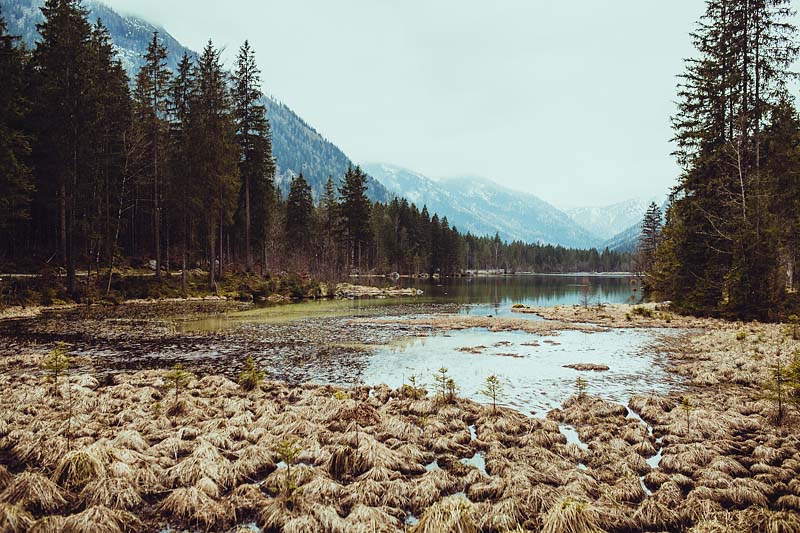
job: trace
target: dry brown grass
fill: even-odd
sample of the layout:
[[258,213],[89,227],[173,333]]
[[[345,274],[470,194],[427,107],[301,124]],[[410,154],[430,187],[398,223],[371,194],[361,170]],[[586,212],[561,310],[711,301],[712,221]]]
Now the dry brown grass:
[[447,497],[429,507],[420,518],[418,524],[411,528],[411,533],[438,533],[446,531],[456,533],[477,533],[478,529],[475,505],[461,496],[456,496]]
[[214,530],[229,522],[234,516],[232,507],[222,504],[209,496],[201,490],[195,487],[184,487],[173,490],[160,504],[159,510],[170,515],[179,522],[190,527],[201,527],[207,530]]
[[61,485],[69,489],[81,489],[89,482],[105,475],[105,469],[103,461],[97,449],[86,448],[67,452],[57,466],[54,475],[54,479]]
[[50,515],[35,521],[27,531],[29,533],[44,533],[63,532],[66,520],[66,517],[58,515]]
[[0,496],[1,501],[15,505],[20,505],[27,509],[45,513],[53,513],[63,508],[67,503],[67,493],[49,479],[34,471],[26,471],[16,476]]
[[165,473],[167,481],[170,486],[188,486],[193,485],[203,478],[209,478],[219,485],[224,487],[229,486],[232,480],[232,466],[230,461],[225,457],[209,442],[201,441],[189,457],[185,458],[173,467],[169,468]]
[[401,522],[390,513],[390,509],[378,507],[370,507],[356,504],[345,519],[347,529],[352,530],[360,530],[379,533],[384,533],[395,532],[402,529]]
[[22,506],[4,502],[0,504],[0,531],[11,533],[23,533],[29,530],[34,521],[32,515]]
[[595,508],[587,501],[568,497],[559,501],[546,512],[542,520],[542,533],[601,533],[602,531],[598,523],[598,514]]
[[63,530],[64,533],[95,533],[99,532],[110,533],[121,533],[127,531],[141,529],[137,521],[133,515],[118,511],[114,511],[103,506],[92,506],[79,513],[68,516],[64,521]]
[[130,510],[139,506],[143,501],[137,488],[130,482],[127,479],[115,477],[102,476],[86,484],[79,496],[86,506],[90,506],[101,505],[108,508],[118,510]]

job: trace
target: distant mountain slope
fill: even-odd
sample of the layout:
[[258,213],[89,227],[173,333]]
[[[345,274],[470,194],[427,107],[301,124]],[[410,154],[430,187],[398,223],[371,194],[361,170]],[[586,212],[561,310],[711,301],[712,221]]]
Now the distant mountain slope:
[[[607,240],[603,245],[613,251],[626,252],[632,252],[637,249],[642,230],[644,215],[643,213],[639,220],[622,230]],[[664,200],[661,205],[662,217],[662,223],[664,222],[663,215],[665,215],[668,204],[668,200]],[[646,210],[651,202],[647,202]]]
[[564,210],[570,218],[592,234],[601,239],[609,239],[628,229],[632,226],[641,222],[652,199],[638,199],[634,198],[608,206],[596,207],[586,207],[572,208]]
[[625,252],[632,252],[636,250],[638,246],[642,227],[642,223],[640,222],[628,227],[604,242],[603,247],[608,247],[610,251]]
[[[320,194],[329,175],[337,179],[341,178],[351,161],[339,148],[326,139],[287,106],[270,97],[266,101],[273,137],[273,152],[278,164],[278,183],[286,192],[291,176],[302,172],[311,185],[316,197]],[[92,1],[84,3],[91,12],[90,19],[93,23],[99,17],[108,28],[122,63],[132,80],[143,61],[142,56],[145,51],[154,31],[159,31],[160,37],[169,51],[169,66],[174,69],[185,51],[196,58],[196,53],[186,48],[164,29],[134,16],[121,15],[100,2]],[[3,16],[6,20],[11,34],[20,35],[29,47],[33,47],[39,36],[35,26],[44,20],[40,10],[45,0],[0,0]],[[385,201],[391,198],[389,192],[371,177],[368,181],[368,193],[373,200]],[[264,71],[263,78],[269,80],[269,73]],[[248,36],[241,35],[242,42]]]
[[563,212],[535,196],[506,188],[484,178],[466,177],[441,180],[435,180],[423,175],[400,167],[383,164],[368,164],[363,167],[392,192],[409,200],[420,206],[427,205],[429,211],[447,217],[450,224],[461,231],[481,235],[499,233],[502,239],[556,244],[582,248],[594,246],[599,240],[575,223]]

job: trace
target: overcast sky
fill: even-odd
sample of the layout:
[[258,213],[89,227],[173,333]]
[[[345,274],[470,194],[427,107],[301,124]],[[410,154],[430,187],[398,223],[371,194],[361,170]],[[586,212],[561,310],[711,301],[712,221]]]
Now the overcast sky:
[[105,0],[115,8],[160,24],[186,46],[199,51],[209,38],[226,50],[225,58],[231,65],[237,48],[246,37],[256,51],[266,91],[283,101],[355,161],[395,163],[434,177],[482,175],[501,184],[536,194],[560,207],[609,204],[626,198],[665,195],[679,172],[671,154],[669,118],[674,109],[676,76],[682,69],[682,58],[693,53],[688,36],[704,7],[701,0],[577,0],[569,3],[551,0],[498,0],[493,2],[458,0],[234,0]]

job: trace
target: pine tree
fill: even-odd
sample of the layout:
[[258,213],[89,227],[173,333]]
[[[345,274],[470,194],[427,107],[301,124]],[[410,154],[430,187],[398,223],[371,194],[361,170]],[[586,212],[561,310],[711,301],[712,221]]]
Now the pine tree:
[[370,203],[366,195],[366,175],[357,165],[355,168],[349,167],[339,190],[341,199],[340,210],[344,233],[348,248],[348,266],[356,265],[360,272],[362,265],[362,255],[369,243],[370,237],[369,225],[370,209]]
[[[237,140],[241,150],[240,172],[242,183],[242,197],[239,210],[243,212],[245,259],[246,271],[250,272],[253,266],[252,249],[255,244],[265,247],[266,227],[269,223],[269,209],[275,171],[275,163],[272,156],[271,136],[269,123],[266,116],[266,108],[260,102],[263,98],[260,86],[260,72],[256,64],[254,54],[246,40],[239,51],[234,82],[233,98],[237,128]],[[256,240],[250,227],[253,219],[261,221],[261,227],[256,230]]]
[[642,228],[638,245],[637,256],[638,270],[648,276],[652,271],[660,237],[662,222],[662,215],[661,210],[655,202],[652,202],[647,210],[642,224]]
[[57,219],[53,225],[44,220],[47,208],[36,214],[41,225],[58,228],[58,249],[67,271],[66,284],[68,293],[76,294],[76,269],[79,233],[76,228],[84,198],[80,191],[86,187],[87,144],[83,143],[84,137],[91,126],[89,118],[84,110],[92,107],[93,83],[88,71],[90,50],[91,28],[87,19],[88,13],[79,0],[48,0],[41,9],[45,20],[37,25],[41,38],[34,52],[33,61],[36,74],[34,120],[36,124],[36,142],[33,153],[37,163],[37,189],[43,206],[52,205],[52,198],[56,200]]
[[174,207],[175,225],[179,230],[182,252],[181,281],[183,296],[188,294],[187,281],[187,267],[192,236],[196,225],[196,214],[202,209],[203,199],[193,185],[192,137],[189,132],[191,125],[190,116],[195,84],[193,62],[185,51],[169,89],[169,144],[168,155],[170,171],[170,203]]
[[168,98],[171,81],[171,74],[167,65],[167,48],[160,42],[157,30],[153,35],[144,57],[145,61],[137,76],[136,97],[137,118],[145,125],[149,143],[150,175],[152,183],[153,215],[152,219],[153,229],[153,237],[156,266],[155,273],[156,279],[161,280],[162,255],[161,245],[162,207],[162,189],[166,188],[165,182],[164,163],[166,152],[163,146],[168,108]]
[[301,173],[300,174],[292,179],[286,206],[285,229],[285,239],[289,253],[297,258],[307,252],[311,237],[313,203],[310,186]]
[[220,53],[209,40],[198,62],[194,76],[195,80],[190,109],[190,145],[192,149],[193,174],[198,181],[197,185],[205,208],[202,222],[205,227],[209,254],[209,285],[212,290],[216,289],[214,260],[219,258],[219,275],[223,273],[224,257],[222,252],[224,228],[231,223],[239,191],[239,149],[236,140],[236,126],[231,110],[231,101],[226,76],[220,61]]
[[26,162],[31,150],[30,137],[23,129],[24,121],[31,105],[25,96],[25,58],[17,43],[19,38],[8,34],[6,24],[0,11],[0,77],[3,81],[0,85],[0,189],[3,193],[0,197],[0,247],[6,246],[9,253],[13,251],[18,230],[18,224],[30,218],[30,203],[34,187],[32,173]]

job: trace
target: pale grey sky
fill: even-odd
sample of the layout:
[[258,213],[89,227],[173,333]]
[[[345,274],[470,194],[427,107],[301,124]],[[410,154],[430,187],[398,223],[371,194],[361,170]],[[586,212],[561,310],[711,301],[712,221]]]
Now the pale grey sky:
[[705,7],[701,0],[578,0],[570,2],[547,0],[497,0],[493,2],[465,0],[234,0],[105,0],[115,8],[162,25],[187,47],[200,50],[209,37],[226,50],[225,58],[231,65],[237,49],[246,37],[255,49],[266,91],[284,102],[356,161],[395,163],[431,176],[481,175],[507,186],[533,193],[560,207],[608,204],[630,198],[666,194],[679,171],[671,155],[669,118],[674,109],[676,76],[682,69],[682,58],[693,53],[688,35]]

